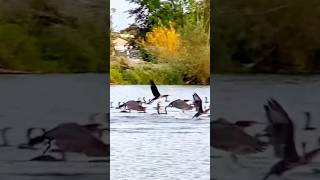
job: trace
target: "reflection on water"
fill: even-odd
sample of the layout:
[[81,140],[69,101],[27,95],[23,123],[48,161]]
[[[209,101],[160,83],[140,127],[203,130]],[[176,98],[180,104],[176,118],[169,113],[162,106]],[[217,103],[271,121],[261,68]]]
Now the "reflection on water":
[[[208,180],[210,172],[209,127],[209,118],[207,114],[198,119],[191,119],[196,112],[195,110],[184,113],[180,110],[172,108],[168,109],[168,114],[164,114],[158,115],[155,108],[157,103],[155,102],[150,105],[146,105],[147,109],[147,113],[139,113],[135,112],[129,113],[120,113],[120,109],[111,108],[111,125],[110,139],[111,143],[110,172],[111,179],[119,180],[121,179],[140,180],[144,179],[161,180],[184,180],[189,179],[204,180]],[[111,100],[114,106],[119,102],[131,100],[135,100],[140,97],[146,97],[147,100],[152,97],[150,86],[111,86]],[[172,101],[178,99],[188,99],[192,100],[192,95],[195,91],[203,100],[210,95],[209,86],[158,86],[160,93],[169,94],[169,100]],[[165,106],[169,103],[162,99],[161,106]],[[204,106],[209,107],[209,104],[203,103]]]
[[[106,76],[94,74],[81,74],[77,75],[0,75],[0,128],[11,127],[7,134],[10,147],[0,147],[0,179],[11,180],[11,179],[28,180],[32,179],[51,180],[86,179],[105,180],[108,175],[107,169],[108,164],[100,162],[88,162],[91,158],[73,153],[67,154],[68,162],[31,162],[30,159],[39,155],[43,152],[44,148],[42,145],[38,150],[22,149],[18,149],[17,146],[27,141],[26,136],[26,130],[30,127],[41,127],[50,129],[63,122],[76,122],[82,124],[89,122],[89,116],[94,113],[105,114],[107,101],[106,94]],[[106,125],[105,117],[101,116],[96,116],[96,121]],[[59,158],[59,154],[51,154]],[[34,136],[39,134],[39,132],[35,132]]]
[[[244,120],[254,120],[262,122],[266,121],[265,113],[263,107],[266,102],[267,98],[272,97],[280,102],[294,122],[295,126],[295,137],[298,154],[302,155],[301,142],[303,141],[307,142],[307,152],[315,148],[319,147],[318,141],[320,128],[320,121],[317,120],[320,115],[319,107],[320,103],[320,76],[311,76],[307,77],[301,76],[267,76],[263,75],[259,76],[238,76],[214,75],[214,91],[213,95],[214,99],[214,118],[220,117],[224,117],[231,121]],[[212,148],[211,152],[213,156],[211,160],[212,164],[211,168],[213,177],[218,180],[235,180],[240,179],[253,180],[262,179],[269,170],[273,164],[280,160],[273,156],[273,152],[272,147],[268,147],[264,152],[252,155],[243,156],[239,156],[239,160],[242,165],[237,165],[233,163],[228,153]],[[284,179],[297,180],[306,179],[315,180],[320,178],[320,158],[319,156],[310,164],[299,167],[285,173],[283,177],[270,177],[269,180],[278,179]],[[310,111],[313,118],[312,125],[318,128],[316,131],[304,131],[305,121],[304,111]],[[264,126],[260,125],[248,129],[249,134],[254,134],[257,132],[261,132]]]

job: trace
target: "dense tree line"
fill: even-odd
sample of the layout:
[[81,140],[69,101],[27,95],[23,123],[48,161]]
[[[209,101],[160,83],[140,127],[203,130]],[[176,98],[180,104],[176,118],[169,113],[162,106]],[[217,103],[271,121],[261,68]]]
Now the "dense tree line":
[[106,4],[104,0],[86,1],[88,0],[75,0],[71,1],[59,0],[26,0],[22,1],[16,0],[0,0],[0,64],[1,68],[37,72],[107,72],[107,45],[107,25],[106,20],[110,19],[106,15]]
[[129,10],[129,14],[135,17],[135,23],[121,32],[127,32],[137,36],[134,42],[129,42],[139,47],[144,61],[149,62],[145,65],[141,65],[134,67],[127,67],[125,60],[115,60],[118,64],[111,64],[111,82],[118,83],[144,84],[149,82],[150,76],[161,84],[209,84],[210,74],[210,54],[209,50],[210,44],[210,0],[169,0],[165,1],[161,0],[127,0],[131,3],[135,4],[135,8]]
[[244,0],[230,1],[216,0],[213,6],[213,15],[212,19],[213,23],[213,62],[214,72],[230,72],[279,73],[320,73],[320,26],[319,22],[320,12],[320,1],[304,0],[262,0],[258,1],[252,0]]

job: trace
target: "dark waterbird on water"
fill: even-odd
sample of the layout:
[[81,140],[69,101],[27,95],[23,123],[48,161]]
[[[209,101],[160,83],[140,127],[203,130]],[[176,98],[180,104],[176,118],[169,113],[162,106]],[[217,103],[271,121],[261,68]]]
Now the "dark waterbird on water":
[[[304,165],[310,163],[315,156],[320,152],[320,148],[315,149],[307,153],[304,152],[303,156],[299,156],[297,153],[294,140],[294,125],[292,121],[289,116],[280,104],[274,99],[270,98],[268,105],[264,105],[265,112],[268,119],[271,124],[271,133],[274,139],[279,138],[282,140],[286,140],[281,144],[276,144],[281,146],[277,147],[282,149],[282,159],[273,166],[263,179],[265,180],[271,175],[276,175],[281,176],[285,172],[298,166]],[[282,133],[278,132],[282,130]]]
[[315,130],[318,128],[314,127],[313,127],[309,124],[311,124],[311,113],[310,112],[306,112],[304,113],[306,117],[306,120],[304,130],[309,131]]
[[237,159],[236,155],[242,155],[258,153],[264,151],[267,144],[252,136],[246,133],[243,128],[239,126],[234,123],[230,122],[223,118],[218,118],[210,123],[210,139],[212,139],[210,145],[215,148],[226,151],[231,153],[232,160],[237,163]]
[[2,140],[2,144],[0,144],[0,147],[6,147],[10,146],[9,143],[9,142],[7,138],[7,132],[13,128],[9,127],[5,127],[7,128],[0,129],[1,136]]
[[110,102],[110,108],[113,108],[113,102]]
[[205,102],[203,103],[209,103],[208,98],[209,97],[205,97]]
[[210,109],[211,108],[209,108],[205,110],[203,110],[202,103],[202,101],[200,97],[195,93],[193,94],[194,104],[194,105],[196,109],[197,113],[193,116],[193,118],[198,117],[203,114],[207,113]]
[[48,141],[47,146],[45,150],[42,155],[43,155],[50,149],[52,141],[55,141],[55,144],[59,149],[62,155],[63,159],[65,159],[65,152],[72,152],[84,154],[88,156],[99,157],[109,157],[109,146],[93,135],[91,133],[87,128],[76,123],[63,123],[54,128],[50,130],[45,132],[43,135],[33,138],[29,141],[29,145],[33,145],[44,142],[46,140]]
[[167,112],[166,108],[167,109],[169,107],[173,107],[179,109],[181,109],[183,113],[186,110],[191,110],[193,108],[190,104],[186,103],[190,100],[184,100],[178,99],[174,101],[173,101],[166,106],[165,109],[166,114]]
[[149,101],[148,104],[150,104],[155,100],[159,99],[160,98],[167,97],[170,95],[161,95],[160,92],[159,92],[157,87],[153,80],[150,80],[152,95],[153,93],[154,98]]
[[144,107],[142,106],[140,101],[137,101],[131,100],[125,103],[118,107],[121,107],[119,108],[124,107],[124,110],[129,110],[130,113],[131,111],[132,110],[143,112],[146,112],[146,107]]

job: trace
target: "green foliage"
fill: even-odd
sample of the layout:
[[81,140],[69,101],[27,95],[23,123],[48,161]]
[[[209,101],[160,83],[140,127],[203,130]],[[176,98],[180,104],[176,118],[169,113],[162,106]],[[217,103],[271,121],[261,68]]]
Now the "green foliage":
[[[139,67],[130,68],[122,72],[123,77],[128,83],[139,84],[149,84],[150,76],[161,84],[209,84],[210,72],[210,0],[199,1],[193,0],[175,0],[171,1],[149,0],[127,0],[138,6],[128,11],[130,14],[136,17],[136,25],[133,29],[140,31],[143,37],[149,32],[154,32],[152,41],[147,37],[147,43],[140,43],[140,50],[144,61],[151,65],[143,65]],[[170,53],[164,48],[160,48],[150,42],[158,42],[157,40],[163,44],[168,45],[173,42],[177,42],[177,47],[174,51]],[[174,31],[177,36],[169,36],[167,31],[162,30],[171,26],[169,22],[173,22]],[[163,29],[155,29],[162,23]],[[176,39],[171,37],[178,37]]]
[[31,67],[37,66],[40,61],[40,56],[39,49],[37,45],[37,41],[35,38],[28,35],[27,31],[18,25],[12,24],[4,24],[0,26],[0,65],[4,68],[14,69],[29,70],[33,68]]
[[[234,2],[218,0],[213,7],[215,8],[214,25],[215,31],[213,39],[214,43],[214,70],[217,72],[252,72],[281,73],[320,73],[320,68],[318,53],[320,44],[319,26],[318,19],[320,15],[319,11],[320,1],[307,1],[295,0],[291,1],[285,0],[264,0],[260,1],[242,0]],[[243,66],[243,64],[251,64],[251,66]]]
[[122,75],[120,71],[120,68],[116,67],[117,66],[110,65],[110,80],[111,84],[124,84],[126,83],[123,79]]
[[[108,53],[106,47],[107,41],[106,37],[107,33],[102,25],[99,24],[103,18],[103,13],[98,15],[101,9],[94,6],[82,6],[80,1],[74,5],[67,3],[61,7],[61,2],[49,0],[26,0],[17,5],[14,1],[0,1],[0,65],[2,68],[16,70],[25,70],[35,72],[107,72],[107,62],[106,58]],[[92,10],[93,15],[91,20],[87,10]],[[73,11],[69,11],[71,7]]]

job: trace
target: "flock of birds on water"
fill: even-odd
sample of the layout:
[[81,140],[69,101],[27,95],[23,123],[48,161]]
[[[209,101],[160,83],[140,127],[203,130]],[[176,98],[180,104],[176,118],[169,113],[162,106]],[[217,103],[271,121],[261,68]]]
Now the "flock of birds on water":
[[[193,94],[193,101],[186,99],[177,99],[171,102],[167,99],[169,95],[161,95],[156,85],[153,80],[150,80],[151,90],[152,93],[154,97],[153,98],[146,101],[146,97],[140,98],[137,99],[139,100],[130,100],[126,102],[118,102],[118,106],[117,107],[113,107],[113,102],[110,102],[110,108],[123,109],[119,112],[126,113],[130,113],[131,111],[135,111],[143,113],[146,113],[146,109],[148,108],[143,105],[147,105],[151,104],[157,100],[159,100],[163,98],[165,98],[165,102],[170,102],[169,104],[165,106],[161,106],[161,101],[157,101],[157,106],[154,108],[156,109],[158,114],[168,114],[167,108],[176,108],[182,110],[182,112],[193,110],[195,108],[197,112],[196,113],[192,118],[196,118],[203,115],[207,114],[210,110],[210,105],[207,97],[205,97],[205,104],[208,104],[207,108],[204,106],[203,108],[202,98],[201,100],[200,96],[196,93]],[[163,112],[160,111],[163,110]]]
[[[236,155],[246,155],[264,152],[268,146],[273,147],[274,156],[280,160],[272,166],[268,172],[267,170],[262,180],[266,180],[271,176],[282,176],[284,173],[297,167],[309,164],[319,154],[320,150],[318,147],[310,151],[306,152],[306,142],[301,142],[302,150],[303,150],[302,155],[298,155],[296,148],[294,123],[279,102],[272,98],[270,98],[264,106],[264,110],[267,118],[267,122],[262,122],[247,120],[243,121],[231,122],[223,118],[218,118],[210,122],[210,131],[211,147],[224,151],[229,152],[234,163],[240,164]],[[263,133],[259,133],[252,135],[246,132],[246,128],[256,124],[262,124],[260,123],[266,124],[266,126]],[[311,126],[311,116],[310,112],[305,112],[306,120],[304,131],[313,131],[318,129],[315,127]],[[313,169],[314,173],[319,173],[320,169]],[[320,137],[317,142],[320,144]]]
[[[27,142],[16,145],[11,145],[7,137],[7,133],[13,128],[9,127],[6,127],[0,130],[2,141],[0,147],[4,148],[8,148],[15,147],[21,150],[38,150],[44,149],[41,155],[31,158],[30,161],[67,161],[66,153],[76,153],[85,155],[88,157],[101,158],[94,160],[89,160],[89,162],[109,162],[109,157],[110,152],[109,143],[104,142],[103,137],[104,134],[109,134],[109,127],[102,124],[108,124],[108,122],[104,123],[95,122],[98,115],[101,115],[101,113],[93,113],[89,118],[92,122],[85,124],[80,124],[72,122],[62,123],[51,129],[47,130],[45,128],[41,128],[31,127],[26,130],[26,134]],[[48,152],[57,153],[61,154],[60,158],[48,154]],[[104,114],[106,119],[109,120],[109,113]],[[55,148],[52,148],[52,144],[53,144]]]
[[[250,135],[245,128],[261,123],[257,121],[238,121],[234,123],[222,118],[211,121],[210,126],[210,132],[211,146],[218,149],[229,152],[234,162],[238,163],[237,155],[244,155],[260,153],[266,150],[267,146],[272,146],[274,150],[274,155],[280,160],[271,167],[262,180],[266,180],[272,175],[281,176],[283,173],[296,167],[308,164],[320,153],[320,147],[306,152],[306,143],[302,142],[303,155],[297,153],[294,136],[294,123],[281,105],[274,99],[270,98],[264,106],[265,113],[267,118],[266,127],[263,134]],[[16,146],[20,149],[36,150],[42,147],[36,145],[44,145],[42,155],[30,159],[30,161],[65,161],[67,152],[79,153],[92,157],[110,157],[110,151],[109,144],[105,143],[102,139],[103,132],[110,132],[109,128],[99,123],[91,123],[80,125],[81,124],[70,122],[72,123],[63,123],[49,130],[42,128],[29,128],[26,133],[27,142]],[[210,108],[204,110],[202,106],[202,100],[195,92],[193,95],[193,104],[188,104],[189,100],[184,100],[178,99],[171,102],[164,109],[164,113],[160,112],[161,108],[159,101],[156,107],[158,114],[167,114],[167,107],[172,107],[187,111],[195,108],[197,112],[193,117],[198,117],[209,112]],[[117,109],[123,108],[121,112],[130,112],[133,110],[146,113],[146,108],[142,104],[151,104],[156,100],[162,98],[166,98],[170,95],[161,95],[158,90],[154,82],[151,79],[151,90],[154,97],[148,101],[132,100],[122,103],[118,103]],[[2,141],[1,147],[12,147],[7,139],[6,134],[11,128],[7,127],[0,130]],[[310,126],[311,120],[311,114],[306,111],[306,122],[305,131],[312,131],[318,128]],[[61,158],[57,158],[46,153],[49,152],[61,153]],[[40,131],[41,135],[32,137],[33,131]],[[96,162],[109,162],[109,160],[92,160]],[[110,122],[109,113],[106,113],[106,119]],[[52,149],[52,142],[54,142],[56,149]],[[262,140],[261,137],[266,137],[268,140]]]

